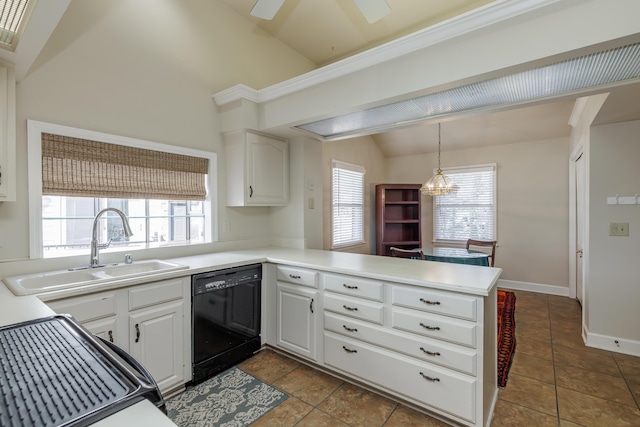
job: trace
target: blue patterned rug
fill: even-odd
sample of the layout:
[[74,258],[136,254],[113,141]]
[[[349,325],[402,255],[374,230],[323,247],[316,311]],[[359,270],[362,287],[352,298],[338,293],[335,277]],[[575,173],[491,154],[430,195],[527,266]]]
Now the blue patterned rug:
[[288,395],[264,383],[234,366],[229,369],[206,381],[188,389],[177,397],[167,400],[166,404],[169,418],[180,427],[242,427],[247,426],[287,399]]

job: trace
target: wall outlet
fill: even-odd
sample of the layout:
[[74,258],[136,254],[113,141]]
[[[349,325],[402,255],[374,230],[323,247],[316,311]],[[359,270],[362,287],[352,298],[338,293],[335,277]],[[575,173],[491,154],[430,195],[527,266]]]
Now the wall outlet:
[[629,223],[610,223],[609,226],[609,235],[612,236],[629,236]]

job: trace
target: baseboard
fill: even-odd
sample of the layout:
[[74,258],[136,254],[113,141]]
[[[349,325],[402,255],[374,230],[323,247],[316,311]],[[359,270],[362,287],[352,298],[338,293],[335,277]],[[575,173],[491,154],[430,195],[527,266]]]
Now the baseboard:
[[640,356],[640,341],[626,339],[593,333],[586,331],[586,346],[614,352],[635,356]]
[[503,289],[507,289],[527,291],[540,293],[552,295],[564,296],[569,297],[569,288],[565,287],[550,285],[527,282],[514,281],[508,280],[498,279],[498,288]]

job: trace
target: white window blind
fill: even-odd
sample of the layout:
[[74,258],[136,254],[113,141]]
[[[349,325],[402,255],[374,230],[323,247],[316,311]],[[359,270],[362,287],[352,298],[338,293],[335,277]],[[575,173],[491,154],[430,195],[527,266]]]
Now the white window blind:
[[452,178],[458,188],[457,192],[446,196],[438,196],[434,198],[434,241],[464,241],[468,239],[487,240],[496,240],[496,164],[456,168],[449,168],[442,171],[448,176]]
[[364,181],[365,169],[360,166],[333,160],[332,165],[332,248],[357,244],[364,242]]

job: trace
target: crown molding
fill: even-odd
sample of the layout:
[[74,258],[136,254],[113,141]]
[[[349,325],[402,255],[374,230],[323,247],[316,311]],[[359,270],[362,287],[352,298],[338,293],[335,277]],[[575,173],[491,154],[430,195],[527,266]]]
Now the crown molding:
[[505,20],[563,1],[564,0],[499,0],[489,4],[376,47],[301,75],[259,90],[253,89],[243,84],[239,84],[217,93],[212,96],[217,105],[221,106],[240,99],[247,99],[257,103],[273,100],[286,95],[380,64],[456,37],[461,36]]

